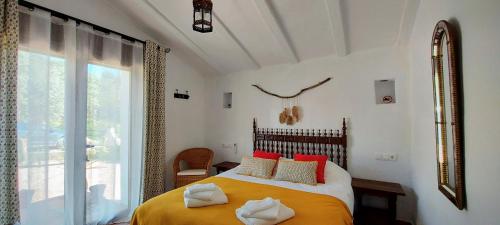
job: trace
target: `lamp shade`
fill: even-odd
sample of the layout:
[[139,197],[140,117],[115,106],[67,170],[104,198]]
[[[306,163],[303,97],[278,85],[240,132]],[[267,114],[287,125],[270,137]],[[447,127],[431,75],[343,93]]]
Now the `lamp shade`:
[[209,0],[193,0],[193,30],[203,33],[211,32],[213,31],[212,20],[212,9],[213,5],[211,1]]

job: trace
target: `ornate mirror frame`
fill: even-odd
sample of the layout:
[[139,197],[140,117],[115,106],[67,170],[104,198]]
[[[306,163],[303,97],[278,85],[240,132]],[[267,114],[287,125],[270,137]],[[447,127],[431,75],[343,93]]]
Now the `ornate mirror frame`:
[[[461,87],[458,81],[459,77],[457,63],[458,58],[457,43],[457,38],[454,28],[447,21],[441,20],[436,25],[433,33],[432,42],[432,69],[434,97],[435,128],[436,132],[436,151],[437,155],[438,187],[443,194],[460,209],[465,208],[465,193],[464,170],[462,129],[461,102]],[[448,74],[444,74],[447,70]]]

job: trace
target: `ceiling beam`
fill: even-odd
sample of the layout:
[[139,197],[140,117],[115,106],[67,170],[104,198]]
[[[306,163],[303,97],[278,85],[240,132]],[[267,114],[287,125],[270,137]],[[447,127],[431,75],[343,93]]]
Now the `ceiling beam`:
[[398,46],[402,46],[406,45],[409,41],[412,31],[417,12],[419,5],[419,1],[417,0],[405,0],[405,4],[402,15],[400,20],[400,24],[398,36],[395,45]]
[[346,41],[345,34],[344,21],[342,16],[340,0],[325,0],[325,4],[326,4],[330,20],[334,42],[334,46],[336,50],[337,56],[346,56],[349,52]]
[[221,25],[222,29],[218,29],[226,35],[232,38],[233,40],[240,48],[249,59],[251,64],[252,64],[258,68],[260,69],[262,67],[255,58],[243,44],[230,30],[225,24],[218,16],[214,11],[213,13],[213,18],[216,23],[217,25],[217,23]]
[[281,46],[285,53],[287,58],[293,63],[298,63],[300,60],[289,38],[285,34],[284,29],[278,22],[276,14],[271,7],[267,1],[268,0],[254,0],[258,10],[263,18],[265,23],[267,24],[273,35]]
[[214,60],[198,45],[185,33],[170,20],[165,14],[160,11],[156,5],[150,0],[143,0],[148,6],[151,9],[159,15],[168,26],[173,29],[168,29],[172,32],[177,36],[193,51],[216,70],[220,73],[224,73],[227,72],[227,68],[222,65],[218,63]]

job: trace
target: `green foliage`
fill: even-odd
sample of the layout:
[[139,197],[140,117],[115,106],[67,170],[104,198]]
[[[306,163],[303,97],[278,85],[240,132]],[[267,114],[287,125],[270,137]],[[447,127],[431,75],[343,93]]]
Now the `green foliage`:
[[[71,99],[65,99],[66,83],[65,59],[54,56],[32,52],[20,51],[18,62],[18,111],[19,137],[26,152],[41,152],[64,148],[65,112],[65,101],[71,101]],[[87,149],[89,159],[114,161],[119,160],[121,129],[122,120],[127,119],[129,108],[128,100],[129,90],[129,72],[115,68],[100,65],[88,64],[87,89],[87,144],[93,146]],[[25,156],[21,153],[20,157],[21,161]]]

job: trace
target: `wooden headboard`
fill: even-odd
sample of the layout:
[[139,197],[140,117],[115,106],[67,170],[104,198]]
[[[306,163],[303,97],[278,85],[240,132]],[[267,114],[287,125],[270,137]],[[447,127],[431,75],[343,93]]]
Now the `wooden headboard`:
[[329,160],[337,164],[346,170],[347,170],[347,139],[345,118],[343,118],[342,134],[339,130],[334,131],[333,129],[326,130],[316,129],[290,129],[268,128],[258,128],[257,125],[256,119],[253,120],[253,151],[258,150],[269,152],[281,153],[285,158],[293,158],[295,153],[311,155],[315,154],[324,155],[328,155]]

